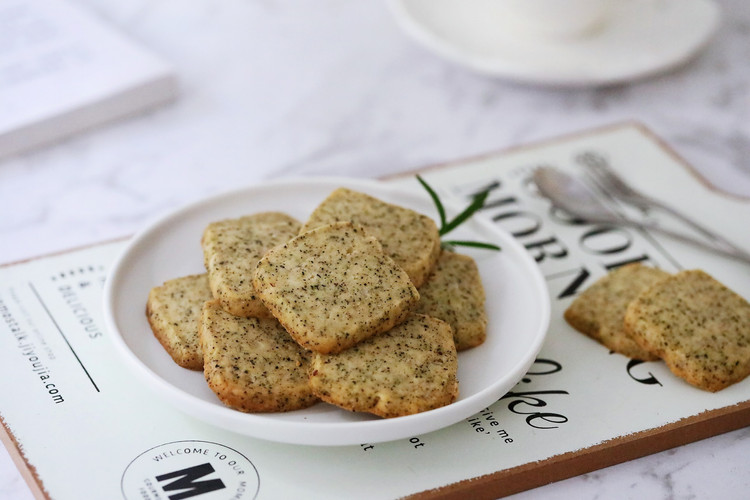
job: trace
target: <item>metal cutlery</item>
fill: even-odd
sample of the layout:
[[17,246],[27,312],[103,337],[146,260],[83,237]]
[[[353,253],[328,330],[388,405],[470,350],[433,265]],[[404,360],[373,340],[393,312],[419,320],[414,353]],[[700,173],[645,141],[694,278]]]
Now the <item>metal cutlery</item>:
[[677,232],[662,226],[649,219],[637,220],[614,211],[581,180],[573,176],[551,167],[538,167],[533,174],[533,179],[541,194],[551,200],[554,205],[571,215],[584,221],[614,224],[626,226],[642,230],[648,229],[660,232],[678,240],[696,245],[750,264],[750,253],[731,245],[719,245],[715,238],[704,240],[685,233]]
[[745,252],[721,236],[706,228],[683,213],[664,203],[637,190],[621,178],[610,166],[605,158],[595,153],[587,152],[576,157],[578,162],[596,185],[606,194],[624,203],[634,206],[644,213],[648,213],[655,209],[665,212],[678,219],[705,237],[719,245],[740,252]]

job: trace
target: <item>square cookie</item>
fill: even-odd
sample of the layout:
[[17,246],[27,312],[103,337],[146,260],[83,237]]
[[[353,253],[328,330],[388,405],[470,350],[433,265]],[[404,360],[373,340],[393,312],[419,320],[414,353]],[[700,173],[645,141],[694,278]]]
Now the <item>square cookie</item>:
[[565,311],[564,318],[573,328],[596,340],[611,350],[632,358],[647,361],[657,360],[659,357],[635,342],[626,332],[624,326],[625,312],[629,303],[643,291],[654,284],[670,276],[668,272],[636,263],[626,265],[609,272],[580,294]]
[[338,352],[348,348],[365,339],[386,331],[404,320],[417,304],[419,294],[406,273],[385,254],[379,242],[361,227],[348,222],[338,222],[303,233],[285,244],[271,250],[260,261],[255,272],[254,285],[258,295],[266,306],[300,345],[311,350],[324,353]]
[[419,288],[420,300],[415,312],[435,317],[444,321],[451,325],[457,350],[461,351],[482,344],[486,338],[487,318],[485,308],[485,293],[476,263],[472,257],[448,251],[442,251],[433,272],[424,284]]
[[450,326],[445,322],[428,316],[413,314],[403,323],[383,334],[369,339],[346,351],[332,355],[313,353],[310,381],[314,393],[323,400],[348,410],[372,413],[387,418],[409,415],[444,406],[454,401],[458,397],[457,366],[457,355]]
[[440,253],[440,238],[436,224],[432,219],[413,210],[384,202],[372,196],[345,188],[339,188],[330,194],[313,212],[300,231],[305,232],[320,226],[340,221],[346,221],[363,226],[368,233],[379,240],[386,254],[394,260],[398,266],[405,270],[416,287],[420,286],[431,272]]
[[207,274],[200,274],[183,277],[167,281],[163,285],[152,288],[147,298],[146,313],[148,321],[155,336],[176,363],[185,368],[196,370],[203,370],[203,357],[199,335],[199,328],[201,313],[204,302],[213,298],[208,282]]
[[244,318],[233,316],[222,309],[217,300],[205,303],[201,321],[201,337],[204,356],[204,374],[210,388],[224,404],[244,412],[281,412],[309,407],[317,401],[311,390],[308,381],[310,354],[298,345],[275,319],[261,318]]
[[750,304],[743,298],[701,270],[690,270],[681,272],[656,284],[629,304],[625,317],[625,328],[638,344],[662,358],[673,373],[695,386],[705,390],[715,392],[744,379],[750,372]]
[[245,317],[272,317],[255,293],[252,283],[253,274],[258,262],[268,250],[289,240],[297,234],[301,225],[297,220],[285,214],[276,212],[268,212],[214,222],[208,225],[204,231],[201,241],[204,254],[204,261],[214,298],[218,299],[223,309],[236,316]]

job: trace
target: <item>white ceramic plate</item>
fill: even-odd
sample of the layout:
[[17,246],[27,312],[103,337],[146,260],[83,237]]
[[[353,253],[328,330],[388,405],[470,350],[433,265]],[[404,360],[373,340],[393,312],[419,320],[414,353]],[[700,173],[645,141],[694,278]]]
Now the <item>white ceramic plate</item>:
[[169,279],[204,272],[200,239],[204,227],[212,221],[264,211],[279,210],[302,220],[335,188],[342,186],[368,193],[383,200],[411,208],[433,217],[436,213],[428,196],[417,187],[412,191],[401,191],[382,183],[344,179],[308,179],[272,182],[225,194],[189,205],[158,220],[132,239],[113,267],[105,287],[104,310],[108,327],[125,363],[144,384],[179,409],[210,424],[242,434],[273,441],[317,445],[352,445],[387,441],[415,436],[439,429],[469,417],[497,400],[515,385],[527,371],[541,347],[548,327],[550,304],[545,282],[535,262],[513,238],[484,217],[474,217],[456,231],[455,239],[478,238],[501,245],[502,252],[482,250],[466,251],[477,260],[486,291],[489,326],[488,339],[483,345],[459,354],[459,399],[451,405],[412,416],[387,419],[345,411],[321,402],[308,409],[278,414],[247,414],[225,407],[209,389],[201,373],[184,369],[174,363],[151,333],[144,311],[149,290]]
[[576,38],[544,40],[524,33],[516,33],[503,27],[506,21],[499,0],[389,0],[390,8],[403,30],[423,46],[443,57],[478,72],[526,83],[575,87],[612,85],[650,76],[673,69],[687,62],[709,41],[719,25],[719,9],[712,0],[640,0],[614,1],[611,15],[600,30]]

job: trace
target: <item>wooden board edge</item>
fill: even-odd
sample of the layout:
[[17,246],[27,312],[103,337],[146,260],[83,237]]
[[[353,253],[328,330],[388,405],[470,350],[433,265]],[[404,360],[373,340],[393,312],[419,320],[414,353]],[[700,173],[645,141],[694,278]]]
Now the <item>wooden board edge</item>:
[[741,201],[750,201],[750,196],[745,196],[725,191],[710,182],[669,144],[644,123],[634,120],[629,121],[622,121],[567,133],[548,138],[499,149],[443,162],[433,163],[383,178],[383,180],[393,180],[415,175],[457,166],[463,163],[478,161],[495,156],[502,156],[535,149],[598,134],[604,134],[621,128],[632,128],[636,129],[676,161],[705,188],[722,196]]
[[132,235],[125,235],[105,240],[93,242],[59,250],[44,254],[33,256],[19,260],[0,263],[0,268],[9,267],[47,258],[66,254],[95,247],[101,246],[122,241],[126,241],[132,237]]
[[742,428],[750,425],[750,400],[738,404],[704,412],[666,425],[613,439],[591,447],[558,455],[542,461],[530,463],[411,495],[407,498],[413,500],[457,500],[466,498],[479,499],[496,499],[611,466]]
[[[6,423],[4,418],[0,414],[0,441],[4,446],[14,464],[35,498],[39,500],[52,500],[45,488],[42,480],[39,476],[34,466],[29,463],[26,459],[21,446]],[[109,244],[129,239],[132,236],[122,236],[106,240],[91,243],[19,260],[5,263],[0,263],[0,268],[15,266],[50,257],[72,253],[77,251]]]
[[[750,425],[750,400],[745,402],[692,416],[665,426],[614,439],[592,447],[474,478],[418,493],[407,497],[414,500],[433,499],[450,500],[462,498],[499,498],[607,467],[734,430]],[[728,197],[746,201],[750,198],[726,192],[713,185],[646,125],[637,121],[622,121],[492,151],[432,164],[383,178],[381,180],[391,180],[452,167],[459,164],[499,155],[506,155],[593,135],[605,133],[622,128],[636,128],[671,156],[708,189]],[[25,459],[18,442],[0,414],[0,439],[36,499],[50,500],[36,471]],[[0,267],[7,267],[129,239],[133,235],[126,235],[1,264]]]
[[674,149],[667,141],[655,133],[654,131],[642,124],[633,124],[637,125],[641,132],[648,137],[685,169],[689,173],[699,181],[706,189],[723,196],[740,201],[750,201],[750,196],[746,196],[735,193],[728,192],[713,184],[697,169]]
[[52,500],[45,488],[42,480],[39,476],[34,466],[30,465],[25,458],[23,451],[19,443],[10,429],[7,425],[4,418],[0,414],[0,441],[5,447],[14,464],[35,498],[39,500]]

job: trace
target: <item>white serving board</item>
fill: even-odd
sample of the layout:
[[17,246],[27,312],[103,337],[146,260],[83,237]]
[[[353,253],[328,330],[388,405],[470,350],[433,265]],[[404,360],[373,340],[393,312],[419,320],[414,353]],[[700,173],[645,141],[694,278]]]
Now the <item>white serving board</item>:
[[[527,180],[533,167],[544,164],[575,172],[577,155],[587,151],[601,154],[627,178],[750,249],[750,234],[743,230],[750,215],[750,203],[710,190],[694,172],[649,131],[635,124],[624,124],[422,170],[424,177],[445,196],[460,200],[489,183],[494,186],[486,214],[515,236],[539,261],[552,301],[552,323],[536,364],[510,393],[474,416],[442,430],[385,443],[337,447],[300,446],[275,443],[223,431],[181,413],[139,384],[120,363],[102,322],[101,291],[107,270],[126,243],[111,242],[0,268],[0,376],[6,381],[0,390],[0,412],[6,433],[4,441],[39,498],[70,500],[86,497],[118,498],[167,498],[172,480],[161,475],[202,466],[214,470],[196,481],[209,481],[215,488],[199,498],[391,498],[413,495],[419,498],[498,497],[750,424],[750,379],[717,393],[702,392],[675,378],[660,362],[634,363],[570,329],[561,315],[575,294],[618,263],[641,259],[668,270],[701,267],[745,297],[750,297],[750,267],[653,235],[599,225],[572,225],[552,215],[548,201],[537,195]],[[420,189],[411,176],[389,181]],[[502,280],[503,276],[485,276],[484,280]]]

